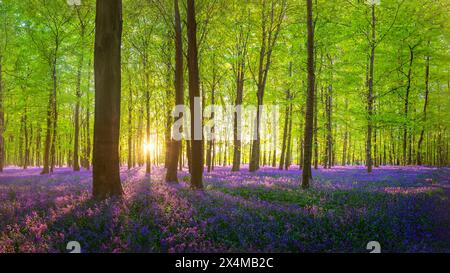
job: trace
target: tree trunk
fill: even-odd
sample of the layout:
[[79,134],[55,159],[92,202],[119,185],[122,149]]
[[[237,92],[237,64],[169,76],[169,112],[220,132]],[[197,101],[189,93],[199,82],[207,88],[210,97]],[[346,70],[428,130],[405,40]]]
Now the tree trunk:
[[[54,94],[53,90],[49,93],[49,98],[47,110],[47,123],[45,145],[44,150],[44,154],[43,169],[41,173],[42,174],[48,174],[50,171],[50,154],[50,150],[52,146],[52,142],[54,142],[54,135],[52,138],[52,126],[54,125],[52,121],[54,117],[54,107],[53,109]],[[54,72],[53,70],[52,79],[54,82]]]
[[[91,74],[91,70],[88,70],[88,79],[86,93],[86,97],[87,101],[86,106],[86,120],[85,125],[86,137],[85,158],[86,156],[85,163],[85,167],[88,171],[90,169],[91,157],[91,146],[90,125],[90,114],[91,116],[90,109],[90,102],[91,104],[90,97],[90,88]],[[88,67],[91,68],[91,60],[90,58],[88,63],[89,63]]]
[[[176,105],[184,105],[184,90],[183,67],[183,52],[182,35],[181,22],[179,8],[179,0],[174,0],[175,33],[175,85]],[[166,175],[166,182],[178,182],[177,171],[178,160],[179,160],[182,151],[181,140],[173,140],[172,138],[168,165],[168,169]],[[174,122],[177,122],[182,116],[174,118]],[[179,132],[173,132],[174,134]]]
[[[273,133],[273,141],[272,146],[273,144],[272,150],[273,148],[272,155],[272,159],[271,159],[269,155],[269,161],[272,160],[271,167],[276,167],[277,152],[277,148],[278,126],[278,122],[273,122],[273,129],[272,127]],[[278,118],[277,113],[273,113],[273,115],[272,116],[274,121],[279,119]]]
[[142,107],[142,105],[141,104],[139,109],[138,124],[138,130],[137,135],[138,141],[137,146],[138,144],[137,150],[138,156],[137,154],[138,159],[138,163],[139,167],[142,167],[144,163],[143,150],[143,141],[142,143],[143,137],[142,131],[143,129],[143,118],[144,113]]
[[[147,70],[147,65],[146,66],[145,64],[146,86],[145,98],[146,110],[146,144],[147,144],[145,152],[146,158],[146,174],[150,174],[151,172],[151,165],[152,167],[151,158],[151,154],[152,150],[150,149],[151,145],[150,128],[150,91],[149,74]],[[147,60],[146,59],[146,64],[147,64]],[[157,145],[154,146],[157,147]]]
[[[76,100],[75,113],[75,128],[74,143],[73,166],[73,170],[76,171],[80,171],[79,158],[79,147],[80,117],[80,103],[82,94],[81,93],[81,79],[83,64],[84,57],[84,53],[82,52],[81,51],[77,75]],[[82,23],[81,31],[81,35],[82,45],[84,45],[84,35],[85,31],[84,26]]]
[[191,185],[192,189],[203,189],[203,151],[202,130],[203,126],[202,121],[202,112],[200,100],[200,90],[199,77],[198,60],[197,37],[197,30],[195,6],[195,0],[187,0],[187,18],[188,40],[188,60],[189,82],[189,91],[191,115]]
[[306,0],[307,8],[307,28],[308,32],[307,45],[308,58],[307,60],[308,82],[306,105],[305,125],[304,138],[304,146],[305,146],[303,167],[302,178],[302,188],[305,189],[309,188],[310,184],[310,180],[312,180],[311,164],[312,154],[313,123],[314,109],[315,80],[314,61],[314,29],[312,17],[313,13],[312,0]]
[[313,99],[314,109],[316,109],[316,111],[314,111],[313,118],[313,128],[314,156],[314,169],[318,169],[319,159],[319,152],[318,133],[318,105],[317,100],[318,102],[317,94],[315,94]]
[[[214,141],[213,139],[208,139],[207,161],[207,169],[208,173],[211,172],[213,163],[212,162],[212,153],[213,149]],[[214,114],[215,94],[215,86],[214,88],[215,83],[213,83],[213,87],[211,91],[211,104],[213,108],[212,111],[210,118],[212,120],[214,120]],[[214,134],[214,125],[211,129],[211,133]],[[210,138],[212,137],[211,135]]]
[[52,139],[50,148],[51,156],[50,168],[50,172],[53,173],[56,163],[56,150],[57,128],[57,119],[58,115],[57,110],[57,54],[59,46],[57,45],[55,50],[54,57],[52,64],[52,79],[53,83],[52,100],[52,119],[53,117],[52,124],[52,131],[53,129],[52,135]]
[[128,154],[127,167],[129,171],[133,166],[133,125],[132,121],[133,121],[132,117],[133,105],[133,94],[131,77],[129,74],[129,92],[128,113]]
[[285,116],[283,133],[282,146],[280,160],[279,166],[279,170],[283,170],[283,168],[285,161],[286,152],[287,140],[288,128],[289,124],[290,106],[290,92],[288,89],[286,92],[286,99]]
[[327,104],[326,110],[327,128],[327,157],[328,161],[327,164],[328,168],[331,168],[333,164],[333,147],[332,126],[332,106],[333,102],[332,100],[333,92],[333,88],[331,84],[330,84],[328,89],[327,100],[326,98]]
[[409,103],[409,97],[411,85],[412,75],[412,68],[414,57],[413,49],[410,45],[409,47],[410,57],[409,63],[409,67],[407,77],[407,84],[405,96],[404,112],[405,122],[403,128],[403,144],[402,148],[403,156],[403,165],[407,165],[411,164],[410,159],[407,159],[407,154],[408,132],[408,125]]
[[37,126],[39,126],[37,130],[36,142],[35,149],[35,166],[40,168],[41,164],[41,129],[40,125]]
[[97,0],[96,11],[95,58],[95,113],[94,136],[93,167],[93,194],[96,199],[105,199],[112,196],[122,196],[122,188],[120,180],[119,142],[120,120],[121,67],[121,46],[122,24],[122,0]]
[[[289,116],[288,133],[287,144],[286,155],[285,164],[284,166],[285,170],[288,170],[291,164],[291,160],[292,152],[291,147],[292,143],[292,123],[293,117],[292,113],[293,111],[293,107],[292,102],[289,105]],[[292,101],[292,97],[289,99]]]
[[[347,165],[347,158],[348,136],[349,136],[348,129],[348,125],[346,120],[345,122],[345,129],[343,143],[343,149],[342,160],[342,164],[343,166]],[[348,111],[348,99],[345,99],[345,110]]]
[[418,165],[422,165],[422,159],[421,148],[424,137],[425,127],[426,118],[427,114],[427,109],[429,94],[429,64],[430,58],[431,57],[427,56],[426,61],[425,82],[425,99],[423,111],[423,120],[424,124],[423,124],[418,143],[417,152],[417,163]]
[[373,85],[374,67],[374,63],[376,40],[376,31],[375,27],[376,25],[375,8],[375,4],[372,4],[371,11],[372,9],[372,21],[371,26],[372,36],[372,40],[370,45],[371,49],[369,64],[368,90],[367,103],[368,121],[366,141],[367,141],[366,146],[366,160],[367,170],[369,173],[372,172],[372,129],[373,102],[374,101],[373,94]]
[[244,38],[244,34],[241,28],[240,39],[239,41],[242,42],[237,44],[238,51],[237,53],[238,59],[236,67],[236,98],[235,102],[236,112],[234,113],[233,136],[234,137],[233,142],[234,149],[233,158],[233,162],[232,171],[239,171],[241,162],[241,153],[242,145],[241,141],[242,119],[241,112],[242,108],[244,86],[245,72],[245,58],[247,50],[247,45],[248,33],[246,38]]
[[4,166],[5,155],[4,134],[5,127],[4,122],[4,98],[3,91],[4,93],[3,86],[3,58],[0,54],[0,172],[3,172]]

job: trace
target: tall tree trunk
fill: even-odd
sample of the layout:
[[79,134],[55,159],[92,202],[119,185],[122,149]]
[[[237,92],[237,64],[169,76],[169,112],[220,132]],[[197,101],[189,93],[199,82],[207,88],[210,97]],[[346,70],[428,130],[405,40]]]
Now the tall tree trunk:
[[[288,170],[291,164],[291,160],[292,152],[291,147],[292,143],[292,131],[293,109],[293,105],[291,101],[289,105],[289,118],[288,133],[287,144],[286,155],[285,164],[284,166],[285,170]],[[292,97],[289,99],[292,101]]]
[[[271,154],[272,158],[272,163],[271,165],[272,167],[276,167],[277,151],[276,143],[275,144],[273,148],[272,155]],[[275,143],[276,141],[275,139],[274,141]]]
[[[345,127],[343,145],[342,163],[343,166],[347,165],[347,161],[348,161],[347,157],[348,149],[348,135],[349,137],[348,129],[348,125],[346,120],[345,125]],[[348,100],[346,97],[345,102],[345,110],[348,111]]]
[[313,22],[312,18],[313,12],[312,0],[306,0],[307,8],[307,32],[308,30],[307,47],[308,56],[307,60],[308,82],[306,105],[305,125],[304,138],[304,146],[305,146],[303,167],[302,178],[302,188],[305,189],[309,188],[312,177],[311,167],[312,151],[313,125],[314,108],[315,84],[314,57],[314,29]]
[[222,166],[225,167],[227,164],[227,157],[228,143],[229,142],[225,141],[224,148],[224,155],[223,162]]
[[54,138],[55,136],[52,137],[52,128],[54,124],[53,121],[55,113],[54,110],[54,92],[56,82],[55,81],[55,65],[52,65],[53,70],[52,73],[52,80],[54,85],[53,90],[50,91],[47,110],[47,122],[46,135],[44,151],[43,169],[41,173],[42,174],[47,174],[50,172],[51,156],[51,148],[54,147],[52,144],[54,142]]
[[375,4],[372,4],[371,11],[372,9],[372,20],[371,25],[372,39],[370,45],[371,51],[369,59],[369,69],[368,86],[367,107],[368,121],[366,141],[367,141],[366,146],[366,160],[367,170],[369,173],[372,172],[372,136],[373,102],[374,101],[373,90],[374,63],[376,42],[376,31],[375,27],[376,25],[375,8]]
[[[212,153],[213,149],[214,141],[213,139],[208,139],[208,143],[207,158],[207,171],[210,172],[211,172],[213,163],[212,162]],[[214,120],[214,114],[215,94],[215,83],[213,83],[213,87],[211,91],[211,104],[213,108],[212,111],[210,118],[212,120]],[[211,129],[211,133],[214,134],[214,125]],[[212,137],[211,135],[210,138]]]
[[57,119],[58,115],[57,108],[57,54],[59,46],[58,44],[55,51],[54,56],[54,58],[52,64],[53,67],[52,70],[53,89],[52,94],[52,129],[52,139],[50,148],[51,156],[50,168],[50,172],[53,172],[56,164],[56,151],[57,129]]
[[4,120],[4,97],[3,92],[4,94],[3,83],[3,58],[0,54],[0,172],[3,172],[4,166],[5,155],[4,134],[5,127]]
[[[180,14],[179,7],[179,0],[174,0],[175,34],[175,95],[176,105],[184,105],[184,90],[183,67],[183,53],[182,34]],[[171,139],[171,145],[168,165],[168,169],[166,175],[166,182],[178,182],[177,171],[178,160],[182,154],[182,145],[181,140],[177,140]],[[174,122],[177,122],[182,116],[174,118]],[[174,135],[179,132],[173,132],[173,136]]]
[[[80,171],[79,158],[79,148],[80,120],[80,103],[82,94],[81,93],[81,78],[84,58],[84,54],[82,51],[80,54],[79,64],[77,74],[76,98],[75,115],[74,149],[73,158],[73,171]],[[82,45],[84,45],[84,36],[85,30],[83,22],[81,25],[81,37]]]
[[408,125],[409,103],[409,98],[411,85],[412,75],[412,68],[414,57],[413,47],[409,46],[410,58],[409,63],[409,67],[407,77],[407,84],[406,88],[405,97],[404,112],[405,122],[403,126],[403,144],[402,148],[403,160],[403,165],[407,165],[411,164],[410,160],[408,159],[407,158],[407,154],[408,132]]
[[303,121],[304,121],[303,117],[305,116],[305,107],[306,106],[302,105],[301,110],[301,114],[299,130],[299,144],[300,148],[299,161],[299,169],[301,170],[303,169],[304,153],[304,139],[302,136],[301,131],[304,127]]
[[[272,160],[271,166],[274,167],[276,167],[277,152],[277,147],[278,129],[278,122],[273,122],[273,128],[272,126],[273,134],[273,141],[272,145],[273,145],[272,149],[273,149],[272,154],[272,158],[271,160],[269,155],[269,161]],[[276,112],[272,113],[272,117],[274,121],[277,120],[278,120],[278,116]]]
[[132,116],[133,108],[133,93],[132,86],[131,75],[129,75],[129,92],[128,113],[128,154],[127,167],[129,171],[133,166],[133,118],[132,120],[133,114]]
[[86,118],[85,125],[86,137],[85,158],[86,156],[85,164],[86,164],[85,168],[88,170],[90,169],[91,157],[91,149],[90,120],[90,114],[91,116],[90,109],[90,102],[91,104],[90,95],[90,91],[91,73],[91,69],[90,71],[91,65],[91,59],[89,59],[88,66],[89,67],[88,74],[88,79],[87,83],[86,96],[87,101],[86,106]]
[[200,90],[199,77],[198,60],[197,37],[197,30],[195,6],[195,0],[187,0],[187,18],[188,40],[188,60],[189,82],[189,91],[191,115],[191,175],[191,187],[194,189],[203,189],[203,151],[202,130],[203,126],[202,121],[202,112],[200,100]]
[[332,126],[332,114],[333,94],[333,87],[331,83],[328,88],[327,99],[326,98],[327,104],[326,110],[327,128],[327,157],[328,161],[327,164],[328,168],[331,168],[333,164],[333,147]]
[[41,127],[42,126],[38,125],[39,126],[37,130],[36,142],[35,149],[35,165],[36,167],[40,167],[41,165],[41,131]]
[[233,136],[233,146],[234,146],[232,171],[234,172],[240,170],[241,158],[241,148],[242,150],[241,135],[242,127],[241,125],[242,121],[242,117],[241,112],[242,108],[244,87],[245,73],[245,58],[247,54],[247,43],[249,34],[245,37],[242,28],[239,35],[239,41],[236,47],[238,48],[237,53],[238,60],[236,66],[236,98],[235,102],[236,112],[234,113]]
[[24,135],[24,160],[23,169],[27,169],[29,165],[30,157],[29,132],[27,124],[28,117],[27,113],[27,109],[26,105],[24,110],[23,117]]
[[422,165],[422,155],[421,148],[424,137],[425,129],[425,125],[427,114],[427,109],[429,94],[429,70],[430,58],[428,55],[426,59],[425,81],[425,98],[423,112],[423,124],[418,143],[417,152],[417,163],[418,165]]
[[317,93],[315,93],[313,101],[315,111],[314,110],[313,119],[313,132],[314,160],[314,169],[318,169],[319,159],[319,152],[318,133],[318,102],[317,104],[318,98]]
[[[150,174],[152,165],[151,160],[151,154],[152,150],[150,148],[151,146],[150,127],[150,84],[149,80],[150,80],[148,71],[147,70],[147,65],[146,66],[145,64],[146,86],[145,98],[146,112],[146,140],[147,148],[145,152],[146,158],[146,174]],[[147,64],[147,60],[146,59],[146,64]],[[157,145],[154,146],[157,147]]]
[[259,86],[258,87],[258,92],[257,96],[258,98],[257,111],[255,119],[255,126],[254,131],[250,133],[253,135],[251,155],[250,156],[250,160],[249,171],[252,172],[259,170],[260,160],[260,121],[261,109],[260,109],[263,104],[263,98],[262,93],[263,87]]
[[138,159],[138,163],[139,167],[142,167],[144,163],[143,150],[143,141],[142,143],[143,136],[142,132],[143,128],[143,118],[144,113],[142,107],[142,105],[140,105],[139,107],[138,125],[137,124],[138,130],[137,135],[138,141],[137,146],[138,144],[137,150],[138,156],[137,154]]
[[122,24],[122,0],[97,0],[96,9],[95,60],[95,113],[94,136],[93,167],[93,196],[98,199],[105,199],[112,196],[122,196],[122,188],[120,180],[119,142],[120,122],[120,104],[121,82],[121,46]]
[[290,92],[288,89],[286,92],[286,98],[285,115],[284,126],[283,133],[282,146],[281,153],[280,157],[279,170],[282,170],[285,162],[286,151],[287,141],[288,128],[289,124],[290,106]]

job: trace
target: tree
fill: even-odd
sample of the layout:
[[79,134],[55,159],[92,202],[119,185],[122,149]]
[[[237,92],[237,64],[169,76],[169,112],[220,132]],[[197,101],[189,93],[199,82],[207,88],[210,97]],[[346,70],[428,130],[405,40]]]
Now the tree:
[[315,83],[314,60],[314,29],[312,17],[313,15],[313,9],[312,0],[306,0],[307,8],[307,29],[308,33],[307,40],[307,52],[308,56],[307,61],[307,68],[308,76],[307,80],[308,84],[307,90],[306,109],[305,119],[304,148],[304,156],[302,178],[302,188],[305,189],[309,188],[310,184],[310,180],[312,180],[311,164],[312,154],[313,121],[314,111]]
[[[423,120],[425,123],[427,116],[427,112],[429,93],[429,77],[430,71],[429,73],[430,67],[430,56],[426,56],[425,80],[425,94],[424,98],[423,115]],[[423,126],[421,130],[421,131],[418,143],[417,152],[417,165],[422,165],[422,151],[421,151],[423,139],[424,139],[425,127]]]
[[3,172],[4,164],[4,152],[5,148],[4,143],[4,135],[3,137],[4,129],[4,115],[3,96],[4,98],[3,91],[3,78],[2,80],[3,70],[2,65],[3,57],[4,56],[0,55],[0,172]]
[[119,150],[120,112],[121,80],[121,47],[122,25],[122,0],[97,0],[96,9],[96,27],[94,57],[95,81],[95,112],[94,135],[93,164],[93,194],[96,199],[104,199],[113,196],[122,196],[122,190],[119,171]]
[[367,115],[368,119],[366,143],[366,160],[367,170],[369,173],[372,172],[372,168],[373,164],[372,159],[372,144],[373,112],[374,97],[373,90],[374,78],[373,80],[374,74],[374,65],[376,42],[376,25],[375,2],[371,6],[371,12],[372,16],[371,25],[371,40],[370,44],[369,67],[368,80],[367,87],[368,85],[367,104]]
[[[56,162],[56,146],[57,136],[58,114],[57,108],[58,82],[59,73],[58,68],[58,63],[60,58],[64,40],[68,37],[69,33],[67,27],[72,17],[72,11],[68,10],[64,3],[57,1],[49,3],[43,0],[36,0],[34,1],[26,2],[26,8],[27,12],[31,13],[35,23],[31,23],[27,25],[27,31],[31,39],[33,44],[38,51],[41,58],[48,66],[50,76],[52,85],[49,94],[47,112],[47,123],[44,154],[44,165],[41,174],[46,174],[53,172]],[[39,9],[39,12],[36,12],[35,8]]]
[[197,30],[195,6],[195,0],[187,0],[187,18],[188,40],[188,60],[189,82],[189,93],[191,116],[191,176],[191,187],[194,189],[203,189],[203,142],[201,138],[203,129],[202,119],[202,112],[200,100],[200,85],[199,78],[198,59],[197,36]]
[[[183,49],[182,32],[180,15],[179,6],[178,0],[174,0],[174,19],[175,41],[175,97],[176,105],[184,105],[184,92]],[[171,139],[170,150],[168,164],[168,169],[166,175],[166,182],[178,182],[177,171],[178,162],[181,152],[181,140],[177,140]],[[183,117],[179,116],[173,121],[176,122]],[[175,132],[171,133],[174,134]]]
[[[235,61],[233,63],[233,70],[235,78],[236,86],[236,90],[235,105],[236,109],[242,108],[243,100],[244,86],[246,67],[246,60],[248,49],[248,45],[250,32],[248,28],[246,29],[242,18],[240,18],[235,21],[236,26],[239,24],[239,30],[235,38],[236,41],[233,48],[233,53]],[[241,155],[242,143],[241,139],[242,123],[242,118],[241,111],[237,111],[234,113],[233,128],[233,162],[232,171],[236,172],[240,170],[241,160]]]
[[[76,93],[75,120],[74,145],[73,156],[73,171],[80,171],[79,153],[80,147],[80,117],[81,99],[82,95],[81,88],[82,72],[84,64],[84,52],[86,35],[88,20],[90,13],[90,8],[84,9],[77,5],[75,8],[77,16],[79,22],[80,40],[81,47],[80,45],[79,61],[77,73]],[[89,92],[89,90],[86,91]]]
[[[252,150],[249,170],[252,172],[259,170],[260,158],[260,138],[261,116],[261,107],[264,101],[264,96],[268,73],[270,67],[273,50],[276,44],[279,34],[281,30],[281,26],[285,18],[286,6],[287,5],[286,0],[281,0],[280,3],[274,0],[270,1],[269,7],[267,7],[267,0],[263,0],[261,14],[261,42],[260,46],[258,72],[257,77],[252,70],[252,74],[257,86],[257,109],[255,121],[254,136],[252,143]],[[276,14],[277,10],[278,6],[278,14]]]

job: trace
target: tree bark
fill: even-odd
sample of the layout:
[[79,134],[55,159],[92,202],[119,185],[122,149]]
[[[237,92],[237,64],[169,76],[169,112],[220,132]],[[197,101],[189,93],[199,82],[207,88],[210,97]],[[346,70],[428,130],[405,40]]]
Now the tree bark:
[[407,154],[408,132],[408,125],[409,103],[409,98],[411,85],[412,75],[412,68],[414,57],[413,47],[409,46],[410,59],[409,60],[409,67],[407,77],[407,83],[405,95],[404,114],[405,122],[403,126],[403,144],[402,148],[403,160],[403,165],[411,165],[410,156],[407,160]]
[[[84,58],[84,54],[82,51],[80,54],[79,64],[77,74],[76,100],[75,113],[75,122],[74,143],[73,166],[73,171],[80,171],[79,158],[79,145],[80,123],[79,119],[80,115],[80,103],[82,94],[81,93],[81,78]],[[81,24],[81,36],[82,46],[84,46],[84,41],[85,27],[82,21]]]
[[129,171],[133,166],[133,122],[132,124],[133,118],[132,120],[133,114],[132,116],[133,108],[133,92],[132,87],[131,76],[129,76],[129,92],[128,113],[128,155],[127,166]]
[[[86,156],[85,163],[85,167],[88,171],[90,169],[91,157],[91,143],[90,114],[91,116],[90,110],[90,106],[91,102],[90,97],[90,90],[91,74],[91,70],[88,70],[88,77],[86,93],[86,97],[87,101],[86,106],[86,120],[85,125],[86,137],[85,158]],[[88,66],[90,69],[91,67],[91,59],[89,59]]]
[[319,151],[318,132],[318,97],[316,93],[314,96],[313,102],[315,111],[314,110],[313,119],[313,143],[314,151],[314,169],[318,169],[319,159]]
[[235,102],[236,112],[234,113],[233,136],[233,147],[234,145],[233,162],[232,171],[234,172],[240,170],[241,158],[241,151],[242,147],[241,138],[241,132],[242,128],[241,123],[242,122],[241,109],[243,101],[244,84],[245,76],[245,58],[247,54],[247,45],[249,34],[248,32],[245,36],[242,27],[239,34],[238,44],[237,42],[236,46],[237,50],[236,54],[238,59],[236,65],[236,98]]
[[[329,161],[325,163],[330,169],[333,165],[333,134],[332,129],[333,127],[332,122],[333,100],[333,87],[332,83],[333,79],[333,75],[332,71],[331,72],[331,82],[328,87],[328,91],[326,97],[326,105],[327,135],[327,143],[326,147],[327,153],[327,159]],[[329,61],[330,59],[330,64],[331,70],[333,69],[333,62],[331,56],[328,55]]]
[[[145,61],[146,65],[143,67],[145,67],[146,87],[145,97],[146,111],[146,140],[147,148],[145,152],[146,158],[146,174],[150,174],[152,165],[151,160],[151,154],[152,150],[150,149],[151,145],[150,128],[150,91],[149,74],[147,70],[147,58]],[[154,146],[157,147],[157,145]]]
[[371,25],[372,39],[370,45],[371,51],[369,59],[369,69],[368,86],[367,107],[368,121],[366,141],[367,141],[366,146],[366,160],[367,170],[369,173],[372,172],[372,127],[373,105],[374,98],[373,95],[373,87],[374,65],[375,52],[376,40],[376,32],[375,25],[376,27],[375,7],[374,3],[371,8],[372,12],[372,20]]
[[423,120],[424,124],[421,131],[417,149],[417,163],[418,165],[422,165],[422,159],[421,148],[424,137],[425,129],[425,125],[427,114],[427,109],[429,94],[429,70],[430,58],[431,57],[427,56],[426,61],[425,82],[425,98],[423,112]]
[[[50,63],[52,68],[52,76],[53,88],[49,94],[49,98],[47,110],[47,120],[46,137],[44,150],[44,154],[43,169],[41,174],[47,174],[53,170],[54,158],[54,150],[55,134],[53,134],[53,126],[56,124],[52,121],[55,119],[56,112],[54,108],[56,107],[56,100],[55,96],[56,90],[56,64]],[[55,59],[56,62],[56,56]]]
[[[208,139],[207,161],[207,169],[208,173],[211,172],[213,164],[212,157],[213,148],[214,144],[214,140],[212,139]],[[213,108],[212,111],[210,118],[212,120],[214,119],[214,115],[215,93],[215,84],[213,79],[213,87],[211,91],[211,104]],[[214,134],[214,125],[211,129],[212,134]]]
[[308,82],[306,108],[305,122],[304,143],[305,148],[304,154],[304,158],[302,176],[302,188],[305,189],[309,188],[312,177],[311,167],[312,151],[313,126],[314,106],[315,82],[314,59],[314,29],[312,17],[313,13],[313,9],[312,0],[306,0],[307,8],[307,32],[308,30],[307,47],[308,56],[307,60]]
[[200,89],[199,76],[198,59],[197,36],[197,30],[195,6],[195,0],[187,0],[187,18],[188,40],[188,60],[189,82],[189,91],[191,115],[191,187],[194,189],[203,189],[203,142],[201,136],[196,136],[196,126],[202,129],[203,128],[202,119],[202,112],[200,100]]
[[[182,34],[180,14],[179,7],[179,0],[174,0],[175,34],[175,95],[176,105],[184,105],[184,90],[183,67],[183,53]],[[180,159],[181,152],[181,140],[173,140],[172,138],[168,165],[168,169],[166,175],[166,182],[178,182],[177,171],[178,160]],[[181,116],[175,118],[174,121],[175,122],[182,118],[182,113]]]
[[4,146],[5,148],[4,141],[4,132],[5,128],[4,121],[4,102],[3,75],[3,58],[0,54],[0,172],[3,172],[4,167],[5,151]]
[[290,92],[288,89],[286,92],[286,99],[285,116],[283,133],[282,146],[281,153],[280,157],[279,170],[283,170],[283,168],[285,161],[286,154],[287,138],[289,122],[290,108]]
[[[349,136],[348,129],[348,125],[346,120],[345,127],[344,137],[343,144],[343,149],[342,160],[342,164],[343,166],[347,165],[347,156],[348,136]],[[345,109],[347,112],[348,108],[348,99],[346,99],[345,102]]]
[[53,67],[52,70],[53,89],[52,94],[52,119],[53,117],[52,124],[52,130],[53,130],[52,134],[51,149],[51,153],[50,172],[53,173],[56,163],[56,150],[57,128],[57,119],[58,115],[57,108],[57,54],[59,46],[60,45],[57,45],[55,51],[54,58],[52,64]]
[[120,121],[121,66],[121,46],[122,24],[122,0],[97,0],[96,11],[95,58],[95,113],[94,136],[93,167],[93,196],[97,199],[105,199],[114,196],[122,196],[122,188],[120,180],[119,143]]
[[[292,131],[293,111],[293,106],[292,102],[290,102],[289,107],[289,119],[288,130],[287,145],[285,162],[284,166],[285,170],[288,170],[291,164],[292,150],[291,151],[292,139]],[[292,101],[292,97],[290,97],[290,101]]]

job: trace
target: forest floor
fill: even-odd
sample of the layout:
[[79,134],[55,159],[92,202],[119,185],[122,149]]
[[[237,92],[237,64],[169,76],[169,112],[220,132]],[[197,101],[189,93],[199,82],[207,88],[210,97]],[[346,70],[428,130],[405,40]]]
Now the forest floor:
[[305,192],[299,188],[300,172],[296,166],[289,171],[280,171],[274,168],[265,167],[255,174],[245,170],[233,174],[228,167],[219,167],[211,173],[205,173],[205,191],[191,191],[188,186],[189,177],[186,171],[179,173],[180,182],[177,186],[163,183],[165,170],[155,167],[151,176],[146,176],[143,167],[121,172],[125,196],[122,200],[110,200],[99,203],[90,199],[92,184],[91,173],[87,171],[76,173],[67,168],[58,169],[52,175],[39,175],[40,169],[7,168],[0,176],[0,252],[67,252],[66,245],[69,241],[79,241],[83,252],[368,252],[365,247],[369,241],[379,241],[383,252],[450,252],[450,168],[404,167],[384,166],[368,174],[363,167],[338,167],[313,171],[315,180],[311,189]]

